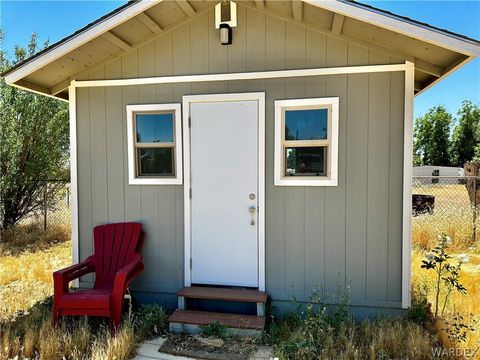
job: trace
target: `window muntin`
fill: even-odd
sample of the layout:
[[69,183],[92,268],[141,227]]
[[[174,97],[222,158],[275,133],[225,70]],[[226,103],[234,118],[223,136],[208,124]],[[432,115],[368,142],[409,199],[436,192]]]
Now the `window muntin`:
[[180,104],[158,104],[156,105],[127,105],[129,158],[129,184],[182,184],[181,128]]
[[275,127],[276,131],[275,138],[275,185],[312,186],[334,186],[337,182],[338,98],[319,98],[313,99],[280,100],[275,102]]

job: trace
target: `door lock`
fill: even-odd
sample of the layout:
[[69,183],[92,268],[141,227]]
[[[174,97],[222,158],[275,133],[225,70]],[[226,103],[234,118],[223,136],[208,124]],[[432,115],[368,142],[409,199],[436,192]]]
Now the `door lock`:
[[251,206],[250,205],[249,210],[251,217],[250,225],[255,225],[255,214],[256,208],[255,206]]

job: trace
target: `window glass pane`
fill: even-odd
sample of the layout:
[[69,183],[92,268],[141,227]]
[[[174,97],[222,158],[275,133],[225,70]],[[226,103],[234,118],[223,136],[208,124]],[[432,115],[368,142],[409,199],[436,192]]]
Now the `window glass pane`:
[[174,117],[173,113],[164,113],[160,114],[136,114],[136,133],[138,143],[167,142],[174,142],[173,129]]
[[285,110],[285,140],[326,140],[328,131],[328,109],[324,108],[322,109],[289,110]]
[[174,148],[137,148],[138,174],[140,176],[152,176],[156,175],[167,176],[174,176]]
[[327,157],[326,155],[327,147],[289,147],[285,149],[285,159],[286,163],[285,170],[285,176],[326,176],[326,167]]

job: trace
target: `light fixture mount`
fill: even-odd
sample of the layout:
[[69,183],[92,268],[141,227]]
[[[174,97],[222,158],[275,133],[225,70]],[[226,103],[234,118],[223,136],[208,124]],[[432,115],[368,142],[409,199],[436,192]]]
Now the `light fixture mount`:
[[237,27],[237,5],[235,2],[227,0],[227,1],[223,0],[215,6],[215,28],[220,29],[220,24],[227,24],[231,28]]

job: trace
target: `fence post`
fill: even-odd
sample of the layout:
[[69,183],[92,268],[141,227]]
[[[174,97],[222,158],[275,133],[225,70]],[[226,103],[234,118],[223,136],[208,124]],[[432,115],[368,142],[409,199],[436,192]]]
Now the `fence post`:
[[477,208],[476,195],[477,177],[474,177],[473,180],[473,222],[472,239],[472,243],[475,243],[476,241],[477,213],[478,209]]
[[44,231],[48,230],[47,229],[47,185],[45,185],[44,190],[44,198],[43,204],[44,210],[43,208],[44,218]]

